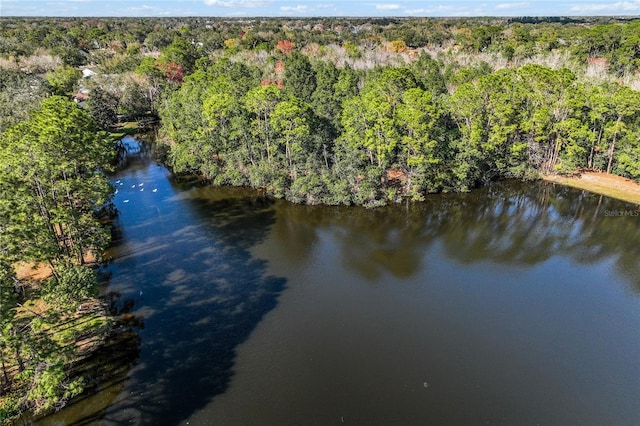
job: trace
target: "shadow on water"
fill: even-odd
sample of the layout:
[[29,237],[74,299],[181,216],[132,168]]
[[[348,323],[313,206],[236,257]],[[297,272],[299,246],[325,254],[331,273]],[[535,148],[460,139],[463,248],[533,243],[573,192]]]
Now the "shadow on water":
[[129,396],[85,423],[89,424],[99,419],[104,423],[175,424],[205,405],[215,396],[225,391],[232,377],[236,346],[245,341],[264,315],[276,306],[278,294],[284,289],[285,279],[266,276],[264,261],[253,258],[248,249],[263,240],[275,217],[266,199],[252,198],[214,200],[196,198],[187,202],[198,218],[198,224],[180,229],[171,236],[171,255],[164,254],[161,262],[150,262],[150,270],[145,271],[145,280],[155,282],[153,289],[146,289],[141,299],[149,297],[160,298],[152,302],[143,338],[143,353],[140,364],[132,376],[133,384]]
[[[173,425],[188,417],[227,389],[232,377],[236,348],[246,340],[265,314],[276,306],[278,297],[285,287],[285,279],[266,275],[266,262],[255,258],[249,250],[265,238],[275,219],[272,202],[253,193],[231,196],[173,177],[162,167],[153,163],[153,157],[142,156],[118,177],[127,184],[120,187],[131,202],[123,205],[113,233],[115,245],[109,250],[114,260],[106,269],[111,276],[110,290],[122,293],[122,299],[115,303],[119,309],[129,310],[144,321],[137,330],[141,342],[140,355],[112,404],[72,422],[62,413],[48,423],[103,424]],[[131,184],[147,177],[147,193],[141,192]],[[139,201],[144,197],[166,197],[156,204]],[[156,193],[150,193],[151,183],[159,188]]]
[[426,266],[424,253],[435,243],[441,244],[448,257],[462,264],[469,264],[487,261],[515,265],[534,266],[558,255],[569,257],[576,263],[586,265],[613,258],[615,271],[626,281],[634,292],[640,294],[640,222],[640,213],[637,206],[583,191],[542,182],[504,182],[463,194],[441,194],[428,197],[425,202],[389,206],[377,209],[293,206],[283,202],[278,204],[279,219],[274,228],[274,235],[286,249],[291,262],[303,262],[310,254],[321,233],[328,230],[339,243],[344,265],[369,280],[379,280],[386,272],[397,278],[408,278]]
[[171,276],[171,286],[178,289],[161,312],[153,316],[153,321],[164,323],[162,333],[151,337],[147,344],[162,353],[149,359],[143,374],[145,383],[157,383],[159,389],[146,389],[152,394],[131,406],[143,411],[142,424],[175,424],[206,404],[210,399],[226,390],[232,375],[236,347],[245,341],[264,315],[276,306],[278,294],[284,289],[285,279],[265,276],[265,262],[252,257],[248,249],[262,240],[273,221],[273,213],[261,198],[235,200],[193,200],[193,206],[205,225],[202,230],[207,238],[215,242],[217,252],[211,252],[208,246],[195,253],[182,251],[181,263],[189,265],[186,274]]

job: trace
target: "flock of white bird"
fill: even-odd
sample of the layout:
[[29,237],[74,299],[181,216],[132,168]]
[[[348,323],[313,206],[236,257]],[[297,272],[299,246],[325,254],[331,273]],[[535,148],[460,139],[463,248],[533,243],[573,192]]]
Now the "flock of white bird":
[[[140,183],[137,185],[132,185],[131,188],[134,189],[138,187],[140,192],[144,192],[144,183]],[[117,185],[122,186],[125,184],[120,180],[118,180],[114,182]],[[155,193],[157,192],[157,188],[155,188],[151,190],[153,191],[151,192]],[[119,191],[116,187],[114,194],[117,194]],[[127,199],[122,202],[127,203],[131,200]]]

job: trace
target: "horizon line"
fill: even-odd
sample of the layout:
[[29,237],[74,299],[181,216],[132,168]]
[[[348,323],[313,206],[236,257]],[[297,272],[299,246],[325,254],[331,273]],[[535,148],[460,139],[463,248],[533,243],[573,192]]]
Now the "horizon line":
[[572,19],[579,18],[625,18],[640,19],[640,15],[634,15],[616,14],[614,15],[462,15],[441,16],[425,15],[392,15],[386,16],[364,15],[312,15],[302,16],[280,15],[248,15],[244,16],[202,15],[175,15],[153,16],[145,16],[129,15],[125,16],[111,15],[73,15],[65,16],[43,15],[8,15],[0,16],[0,20],[8,18],[39,18],[56,19],[85,18],[102,19],[107,18],[111,19],[116,18],[158,19],[179,18],[209,18],[232,19],[328,19],[336,18],[341,19],[416,19],[424,18],[441,19],[493,18],[498,19],[527,18],[568,18]]

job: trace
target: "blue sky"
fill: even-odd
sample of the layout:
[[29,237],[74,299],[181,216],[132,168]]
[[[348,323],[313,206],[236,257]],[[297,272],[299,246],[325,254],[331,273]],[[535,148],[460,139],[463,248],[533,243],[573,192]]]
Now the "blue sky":
[[302,0],[283,1],[277,0],[80,0],[0,0],[0,17],[7,16],[206,16],[236,17],[249,16],[398,16],[580,16],[607,15],[640,15],[640,0],[613,1],[609,0],[560,0],[556,1],[462,0],[408,1],[396,0],[367,1],[355,0],[322,0],[318,1]]

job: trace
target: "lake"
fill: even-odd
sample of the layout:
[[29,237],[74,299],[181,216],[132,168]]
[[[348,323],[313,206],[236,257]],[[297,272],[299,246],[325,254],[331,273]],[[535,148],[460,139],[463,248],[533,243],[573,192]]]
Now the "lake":
[[119,214],[114,226],[114,244],[106,255],[112,259],[104,268],[104,293],[110,295],[116,309],[132,318],[130,328],[137,338],[113,350],[114,372],[99,379],[102,391],[38,422],[43,425],[65,424],[316,425],[532,424],[634,425],[640,422],[640,219],[637,206],[545,182],[504,182],[463,194],[429,195],[425,202],[401,204],[372,210],[355,207],[305,206],[270,200],[257,191],[204,186],[196,181],[175,177],[156,161],[145,145],[141,151],[130,137],[131,161],[113,177]]

